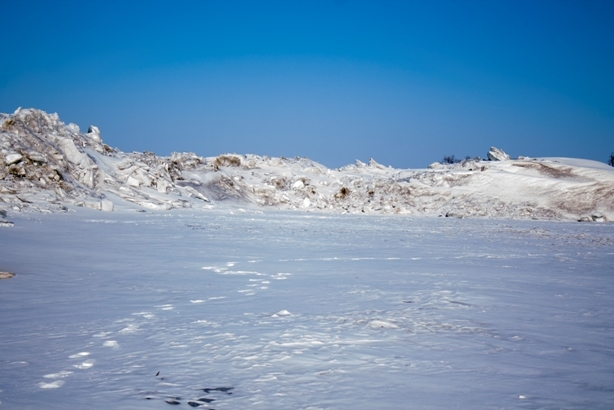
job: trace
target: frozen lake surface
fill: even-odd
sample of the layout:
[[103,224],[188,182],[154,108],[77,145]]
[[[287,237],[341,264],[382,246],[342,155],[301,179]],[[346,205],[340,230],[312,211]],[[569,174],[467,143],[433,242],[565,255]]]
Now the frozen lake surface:
[[218,409],[513,409],[612,409],[614,403],[614,225],[524,221],[462,220],[448,218],[368,217],[276,212],[123,212],[109,213],[81,210],[77,213],[49,215],[23,215],[13,218],[14,228],[0,228],[0,270],[15,272],[15,278],[0,281],[0,409],[70,408],[160,409],[201,407]]

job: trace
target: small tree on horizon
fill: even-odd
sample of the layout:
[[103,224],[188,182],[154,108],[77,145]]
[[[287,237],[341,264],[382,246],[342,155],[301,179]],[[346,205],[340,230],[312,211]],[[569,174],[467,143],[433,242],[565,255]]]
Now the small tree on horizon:
[[454,155],[449,155],[451,156],[444,156],[443,160],[440,162],[443,164],[453,164],[459,161],[457,160],[456,160]]
[[453,164],[460,163],[464,161],[471,161],[469,160],[477,161],[481,161],[481,158],[478,156],[472,158],[471,156],[465,156],[463,160],[455,158],[455,155],[451,155],[447,156],[444,156],[442,160],[439,162],[442,164]]

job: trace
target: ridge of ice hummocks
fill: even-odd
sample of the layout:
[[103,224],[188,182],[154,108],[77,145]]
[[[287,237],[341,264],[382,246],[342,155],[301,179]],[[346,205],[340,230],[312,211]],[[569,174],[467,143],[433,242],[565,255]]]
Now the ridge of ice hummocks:
[[126,208],[153,210],[167,210],[175,208],[254,207],[357,214],[412,214],[433,216],[602,221],[614,221],[614,169],[593,161],[555,158],[545,159],[511,158],[501,150],[492,146],[488,154],[490,161],[476,159],[424,169],[396,169],[384,166],[372,159],[367,163],[359,162],[333,170],[307,158],[276,158],[254,155],[225,154],[214,157],[201,157],[193,153],[173,153],[168,157],[157,156],[150,152],[125,153],[104,143],[99,129],[92,125],[85,134],[74,124],[63,124],[57,115],[34,109],[18,109],[12,114],[0,114],[0,212],[62,212],[73,206],[83,206],[105,211]]

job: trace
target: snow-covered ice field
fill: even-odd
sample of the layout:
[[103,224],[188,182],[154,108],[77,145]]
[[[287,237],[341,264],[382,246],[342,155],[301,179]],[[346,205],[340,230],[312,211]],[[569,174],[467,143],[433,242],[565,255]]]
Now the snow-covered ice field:
[[77,213],[45,215],[25,214],[12,216],[15,227],[0,228],[0,270],[15,272],[15,278],[0,281],[0,408],[15,409],[63,408],[122,409],[212,408],[219,409],[614,409],[614,232],[611,224],[585,224],[568,222],[465,220],[449,218],[332,215],[280,212],[236,211],[100,212],[81,208]]

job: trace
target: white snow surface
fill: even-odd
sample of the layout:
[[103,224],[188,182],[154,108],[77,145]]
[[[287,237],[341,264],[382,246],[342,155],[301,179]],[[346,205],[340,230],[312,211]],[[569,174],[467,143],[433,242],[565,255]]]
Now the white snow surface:
[[0,230],[0,269],[16,273],[13,278],[0,281],[0,409],[63,409],[67,408],[126,409],[209,408],[222,409],[610,409],[614,407],[614,234],[610,224],[542,221],[503,221],[405,216],[367,216],[247,209],[243,211],[178,209],[139,213],[129,209],[103,213],[92,209],[50,214],[18,213],[11,215],[15,226]]
[[393,214],[504,219],[531,219],[601,221],[614,221],[614,168],[593,161],[557,158],[532,159],[528,158],[508,159],[506,154],[494,147],[489,151],[497,161],[468,160],[452,165],[433,164],[432,169],[397,169],[383,166],[372,160],[368,163],[359,162],[337,169],[330,169],[306,158],[274,158],[263,156],[230,154],[204,158],[192,153],[174,153],[168,157],[160,157],[148,152],[124,153],[103,143],[99,128],[91,126],[88,133],[81,133],[78,126],[61,122],[58,116],[34,109],[18,109],[14,114],[0,114],[0,213],[37,212],[64,212],[78,206],[104,211],[128,209],[155,210],[186,209],[233,209],[237,211],[259,208],[329,213],[370,214]]

